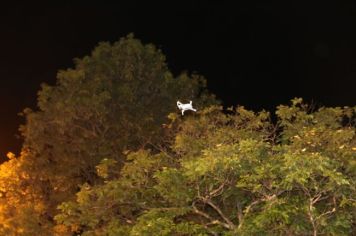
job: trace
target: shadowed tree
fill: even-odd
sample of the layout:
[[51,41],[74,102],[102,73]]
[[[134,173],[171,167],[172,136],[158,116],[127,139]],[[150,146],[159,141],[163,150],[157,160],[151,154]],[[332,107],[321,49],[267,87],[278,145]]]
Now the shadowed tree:
[[[38,228],[36,235],[50,235],[50,226],[59,203],[74,198],[74,193],[78,191],[78,186],[84,183],[94,184],[101,181],[96,175],[95,168],[103,158],[117,161],[119,168],[125,162],[123,150],[135,150],[143,147],[164,145],[165,137],[161,127],[167,120],[167,115],[176,109],[176,99],[194,100],[197,107],[215,103],[214,97],[207,93],[205,79],[197,75],[182,74],[175,78],[167,67],[164,55],[151,44],[144,45],[131,34],[112,44],[105,42],[98,45],[89,56],[75,60],[75,68],[58,72],[56,86],[43,85],[38,94],[38,110],[34,111],[27,109],[23,113],[27,122],[20,129],[24,138],[22,155],[3,164],[3,169],[11,167],[15,176],[21,175],[10,183],[5,183],[8,179],[0,176],[3,194],[3,207],[8,208],[11,204],[11,211],[0,212],[1,217],[7,220],[7,225],[0,228],[0,234],[13,235],[35,235],[31,230]],[[28,216],[24,213],[22,205],[17,205],[17,201],[27,202]],[[22,217],[33,223],[20,226],[16,223]],[[41,207],[37,207],[37,203],[41,203]]]

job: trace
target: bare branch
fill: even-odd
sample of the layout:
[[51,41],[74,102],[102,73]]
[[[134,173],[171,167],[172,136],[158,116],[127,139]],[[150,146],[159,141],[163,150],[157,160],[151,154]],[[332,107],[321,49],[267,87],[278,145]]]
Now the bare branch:
[[206,203],[214,209],[228,225],[229,230],[230,229],[232,229],[236,228],[235,224],[227,217],[225,215],[220,208],[216,205],[209,199],[202,199],[204,203],[205,202]]
[[210,221],[211,222],[206,225],[216,224],[220,225],[225,228],[228,229],[230,229],[230,226],[229,225],[218,220],[212,218],[211,216],[204,212],[200,210],[195,206],[195,202],[194,201],[192,205],[193,211],[194,213],[199,215]]
[[224,189],[225,183],[226,181],[222,183],[219,187],[208,194],[208,195],[210,198],[220,195],[223,191],[223,187]]
[[318,220],[323,217],[327,215],[329,215],[335,212],[336,210],[336,200],[334,196],[333,199],[333,209],[325,212],[316,217],[316,220]]
[[211,230],[211,229],[207,226],[211,224],[209,223],[205,225],[202,226],[208,231],[208,232],[215,236],[218,236],[219,234]]
[[312,211],[313,213],[313,206],[314,198],[310,198],[309,201],[308,213],[309,219],[312,225],[313,229],[313,236],[316,236],[317,234],[317,227],[316,222],[315,220]]
[[270,195],[265,196],[265,198],[259,199],[254,201],[249,205],[245,208],[244,213],[243,215],[240,207],[240,210],[238,205],[238,213],[239,223],[238,228],[241,228],[243,224],[244,220],[244,219],[249,213],[253,206],[254,206],[262,202],[270,201],[270,200],[274,199],[285,191],[280,191],[276,194]]
[[243,220],[243,214],[241,205],[238,201],[236,204],[237,210],[237,215],[239,223],[239,227],[240,225]]

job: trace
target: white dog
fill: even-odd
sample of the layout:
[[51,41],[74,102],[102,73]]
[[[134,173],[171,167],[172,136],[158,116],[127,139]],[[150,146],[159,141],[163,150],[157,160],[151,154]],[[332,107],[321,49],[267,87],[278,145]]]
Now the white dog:
[[192,101],[189,102],[191,103],[183,104],[179,101],[177,101],[177,105],[180,110],[182,111],[182,115],[184,115],[184,111],[189,110],[196,112],[196,108],[195,110],[192,106]]

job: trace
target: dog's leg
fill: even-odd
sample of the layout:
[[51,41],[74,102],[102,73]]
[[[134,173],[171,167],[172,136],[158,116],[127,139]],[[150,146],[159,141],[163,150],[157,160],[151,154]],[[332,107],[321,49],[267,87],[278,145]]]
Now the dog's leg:
[[182,109],[182,115],[184,115],[184,109]]

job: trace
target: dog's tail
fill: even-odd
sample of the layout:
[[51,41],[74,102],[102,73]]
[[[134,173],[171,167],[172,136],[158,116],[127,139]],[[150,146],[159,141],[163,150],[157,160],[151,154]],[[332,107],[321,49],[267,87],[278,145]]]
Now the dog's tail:
[[192,101],[190,101],[190,105],[192,105]]

